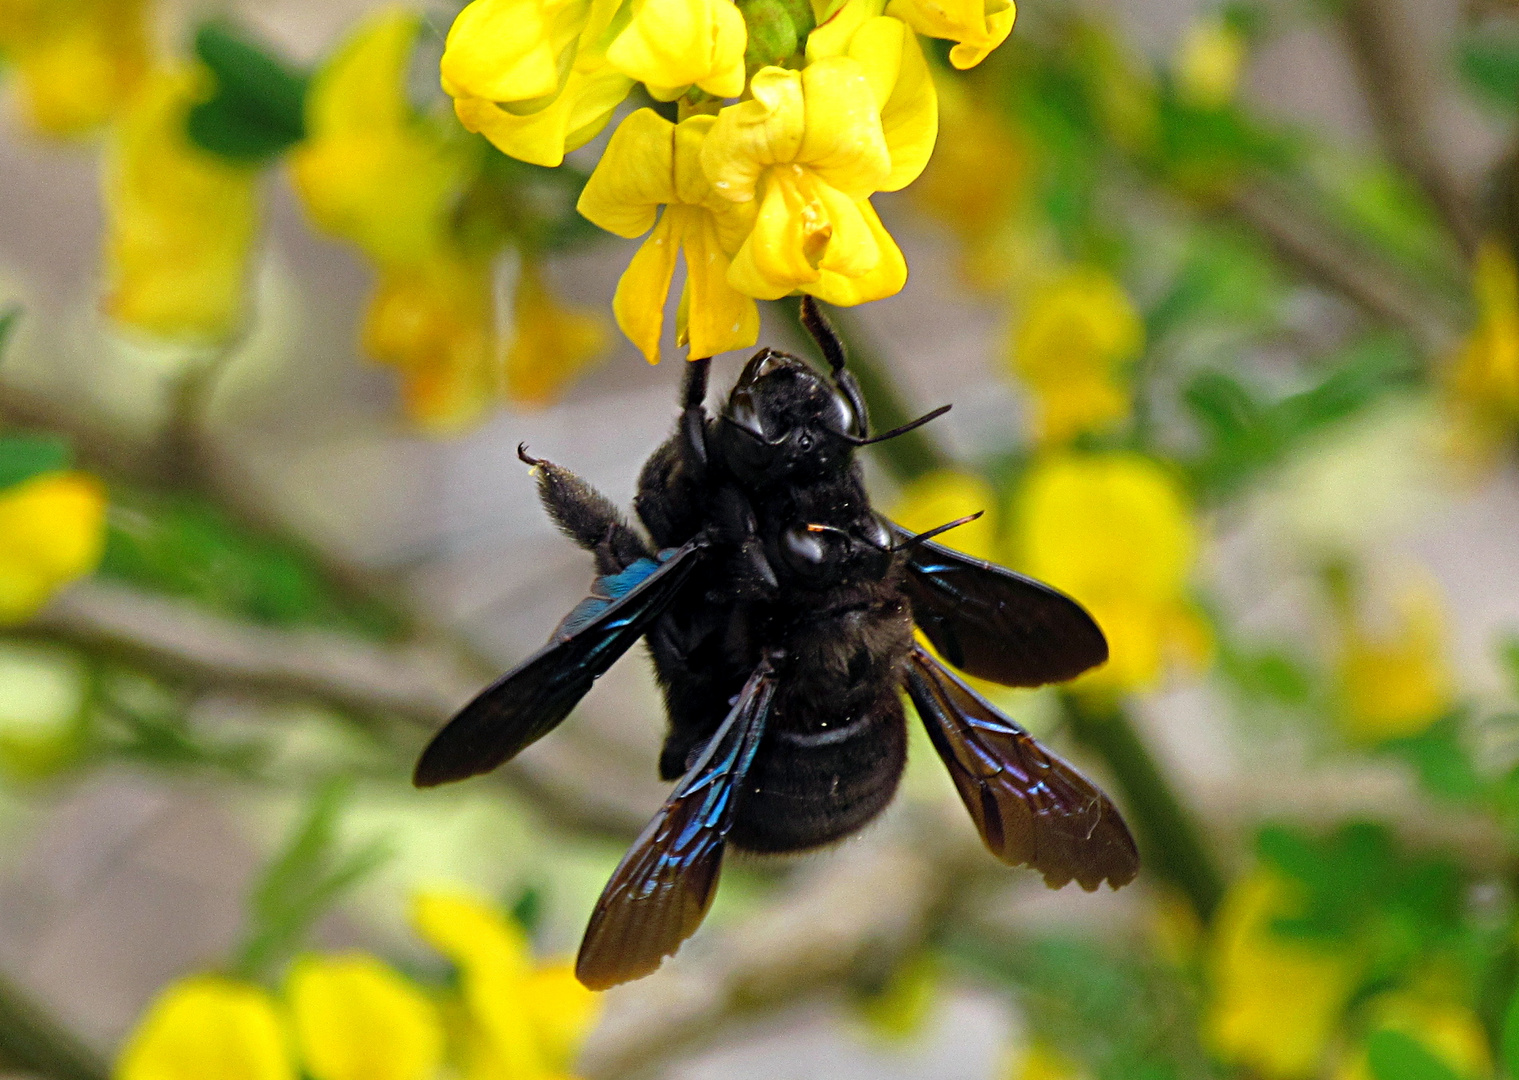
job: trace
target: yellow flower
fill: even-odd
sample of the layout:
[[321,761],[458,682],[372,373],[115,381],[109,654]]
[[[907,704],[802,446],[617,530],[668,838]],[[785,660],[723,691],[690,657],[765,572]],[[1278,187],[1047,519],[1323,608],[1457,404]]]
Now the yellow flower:
[[1450,710],[1453,700],[1453,680],[1445,655],[1444,617],[1439,598],[1431,587],[1411,587],[1398,598],[1396,626],[1391,634],[1376,635],[1347,612],[1338,667],[1342,701],[1341,719],[1347,735],[1356,740],[1378,741],[1416,735],[1427,729]]
[[775,299],[800,289],[833,303],[848,305],[892,295],[906,283],[906,265],[897,246],[881,224],[867,198],[893,178],[892,156],[883,131],[875,91],[863,64],[849,56],[820,59],[799,72],[766,66],[751,78],[752,99],[722,109],[700,150],[704,170],[718,194],[737,203],[758,202],[755,225],[736,255],[727,278],[738,290],[756,298]]
[[515,338],[505,357],[504,371],[505,393],[512,401],[529,406],[546,406],[556,401],[563,387],[605,351],[606,334],[602,320],[592,313],[570,309],[560,304],[544,282],[542,268],[534,261],[525,259],[514,298]]
[[[735,204],[716,195],[701,168],[701,147],[715,121],[711,116],[696,116],[674,125],[647,108],[634,112],[619,126],[579,199],[578,210],[595,224],[620,236],[634,237],[652,230],[619,282],[612,306],[620,327],[651,363],[658,362],[665,306],[678,252],[685,255],[687,274],[680,307],[684,314],[677,337],[695,359],[756,343],[760,320],[755,302],[727,284],[731,253],[737,250],[753,221],[753,204]],[[666,206],[656,224],[659,205]]]
[[1273,931],[1275,921],[1301,914],[1300,886],[1272,872],[1259,869],[1231,886],[1213,929],[1210,953],[1211,995],[1203,1021],[1205,1037],[1220,1058],[1272,1078],[1308,1077],[1317,1073],[1325,1048],[1358,984],[1362,964],[1351,950],[1331,943],[1287,938]]
[[47,135],[66,136],[89,130],[111,118],[129,100],[147,73],[149,49],[145,23],[145,0],[0,0],[0,54],[15,71],[26,117],[32,128]]
[[472,1080],[531,1080],[556,1077],[567,1071],[582,1036],[594,1021],[599,1006],[595,995],[578,984],[568,964],[535,967],[524,934],[489,906],[469,897],[445,894],[423,894],[414,905],[413,920],[420,935],[459,967],[464,1002],[473,1029],[466,1074]]
[[1074,268],[1035,290],[1029,299],[1025,315],[1013,330],[1012,367],[1034,394],[1036,405],[1035,430],[1041,442],[1062,443],[1082,432],[1109,427],[1126,416],[1131,408],[1131,389],[1120,377],[1122,367],[1141,351],[1145,334],[1140,316],[1121,286],[1109,274],[1094,268]]
[[891,511],[891,517],[904,527],[915,532],[923,532],[974,513],[983,513],[982,517],[942,535],[937,542],[981,559],[992,560],[997,559],[997,495],[991,485],[977,475],[942,468],[916,478],[905,487]]
[[369,355],[396,368],[402,377],[404,412],[419,425],[439,433],[453,432],[476,420],[495,394],[498,349],[494,317],[492,268],[487,260],[466,258],[461,255],[442,255],[410,266],[384,268],[364,320],[361,343]]
[[456,115],[467,129],[481,133],[503,152],[534,164],[559,166],[566,151],[582,146],[600,131],[632,86],[634,80],[607,64],[606,51],[612,20],[620,8],[619,0],[473,0],[460,14],[449,33],[441,66],[443,89],[453,97]]
[[127,1043],[116,1068],[116,1080],[295,1080],[296,1072],[289,1057],[274,1001],[259,987],[220,977],[201,975],[178,981],[161,993]]
[[437,430],[452,430],[476,418],[492,395],[496,349],[490,260],[461,252],[453,234],[452,214],[477,164],[472,152],[443,128],[415,115],[405,92],[406,72],[420,21],[412,12],[386,11],[368,20],[333,56],[315,79],[306,101],[307,138],[292,155],[291,168],[296,187],[317,226],[358,245],[380,270],[380,281],[365,319],[363,342],[370,355],[401,370],[408,415]]
[[286,992],[295,1036],[306,1071],[315,1080],[430,1080],[442,1064],[444,1035],[438,1012],[425,995],[376,958],[360,954],[340,957],[307,957],[296,962],[289,975]]
[[743,16],[731,0],[631,0],[632,18],[606,51],[607,62],[627,76],[644,83],[655,100],[669,101],[679,97],[693,84],[716,98],[738,97],[744,91],[747,32]]
[[[1494,1075],[1494,1066],[1486,1032],[1479,1017],[1466,1005],[1439,997],[1430,997],[1408,992],[1390,992],[1368,1003],[1368,1033],[1395,1031],[1413,1038],[1458,1075],[1469,1080],[1487,1080]],[[1333,1080],[1373,1080],[1364,1045],[1346,1057],[1335,1072]]]
[[1021,1053],[1010,1059],[1006,1072],[1007,1080],[1084,1080],[1088,1073],[1064,1054],[1044,1041],[1035,1041]]
[[901,19],[922,35],[958,42],[950,53],[951,63],[958,69],[968,69],[977,65],[1009,35],[1015,19],[1016,8],[1012,0],[891,0],[886,10],[888,15]]
[[1036,462],[1025,478],[1015,504],[1015,566],[1062,589],[1089,608],[1109,639],[1111,661],[1076,683],[1077,688],[1099,693],[1145,690],[1156,683],[1168,657],[1200,662],[1210,649],[1206,627],[1188,599],[1187,588],[1198,541],[1188,499],[1172,476],[1155,461],[1137,454],[1123,452],[1091,455],[1054,454]]
[[1196,20],[1190,25],[1182,42],[1176,62],[1177,88],[1183,100],[1196,107],[1206,109],[1219,109],[1229,104],[1236,96],[1247,55],[1247,46],[1243,35],[1225,20],[1215,15]]
[[192,145],[185,130],[189,109],[209,92],[208,76],[191,68],[154,76],[122,118],[106,163],[103,181],[108,221],[106,231],[107,291],[104,308],[117,321],[157,336],[204,341],[222,340],[236,330],[243,318],[248,259],[258,223],[257,171],[228,162]]
[[1486,241],[1479,248],[1474,271],[1474,290],[1478,308],[1478,323],[1449,366],[1447,376],[1448,391],[1465,418],[1467,431],[1457,432],[1471,444],[1467,449],[1484,458],[1519,425],[1519,272],[1509,251],[1497,241]]
[[102,485],[93,477],[77,472],[44,473],[0,491],[0,624],[17,623],[33,615],[61,585],[91,573],[99,563],[104,545],[106,498]]

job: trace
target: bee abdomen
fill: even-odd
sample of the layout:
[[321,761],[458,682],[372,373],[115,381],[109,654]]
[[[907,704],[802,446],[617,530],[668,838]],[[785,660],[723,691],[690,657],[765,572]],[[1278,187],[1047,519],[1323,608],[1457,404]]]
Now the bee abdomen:
[[907,736],[902,706],[894,687],[871,702],[860,715],[835,724],[824,722],[806,724],[780,717],[762,745],[739,803],[730,841],[735,847],[757,853],[784,853],[826,845],[861,828],[881,812],[893,797],[905,764]]

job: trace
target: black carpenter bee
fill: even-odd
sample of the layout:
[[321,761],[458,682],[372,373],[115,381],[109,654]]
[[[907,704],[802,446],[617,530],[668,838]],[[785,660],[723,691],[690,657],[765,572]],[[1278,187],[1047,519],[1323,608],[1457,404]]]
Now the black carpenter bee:
[[1008,865],[1034,867],[1050,887],[1124,885],[1137,875],[1139,855],[1112,801],[913,641],[914,623],[950,664],[974,676],[1021,688],[1063,681],[1107,660],[1107,644],[1097,624],[1075,601],[1046,585],[931,542],[946,527],[915,536],[872,511],[853,452],[929,421],[945,409],[871,439],[864,403],[838,340],[809,297],[802,316],[832,369],[831,381],[796,357],[763,348],[749,361],[717,418],[704,410],[709,360],[689,363],[678,428],[642,468],[635,505],[647,542],[608,500],[568,470],[518,451],[535,470],[543,504],[561,530],[594,555],[598,575],[588,596],[558,626],[547,645],[480,694],[431,741],[415,769],[415,784],[427,787],[488,772],[558,726],[598,677],[641,637],[647,640],[670,718],[660,775],[679,783],[613,874],[592,915],[577,961],[577,975],[588,988],[600,989],[649,974],[698,928],[713,898],[726,846],[766,854],[824,846],[861,828],[890,802],[905,765],[907,736],[901,690],[912,700],[989,850]]

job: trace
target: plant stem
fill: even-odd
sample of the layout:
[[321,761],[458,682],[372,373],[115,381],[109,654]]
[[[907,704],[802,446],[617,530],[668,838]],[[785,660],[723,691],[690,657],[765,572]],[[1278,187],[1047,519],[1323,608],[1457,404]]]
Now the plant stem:
[[[884,362],[865,342],[852,316],[844,310],[832,308],[827,312],[829,321],[846,347],[849,369],[858,382],[869,410],[872,431],[887,431],[909,422],[917,416],[903,400],[891,380]],[[881,462],[898,481],[906,482],[934,469],[948,466],[948,459],[930,436],[920,428],[874,446],[874,450]],[[800,320],[800,300],[794,296],[777,301],[797,339],[807,342],[811,340]]]
[[60,1026],[31,996],[4,977],[0,975],[0,1063],[51,1080],[107,1080],[110,1072],[106,1063],[74,1035]]
[[1136,829],[1142,854],[1155,872],[1181,890],[1205,924],[1210,923],[1224,892],[1223,876],[1207,846],[1193,814],[1179,798],[1122,705],[1100,706],[1070,693],[1063,698],[1073,733],[1079,742],[1101,757],[1115,778],[1125,798],[1127,814]]

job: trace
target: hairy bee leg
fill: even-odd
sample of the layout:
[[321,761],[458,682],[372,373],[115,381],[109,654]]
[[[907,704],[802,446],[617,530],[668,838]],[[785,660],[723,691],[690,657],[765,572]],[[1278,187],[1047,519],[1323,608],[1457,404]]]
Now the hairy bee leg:
[[682,395],[683,410],[680,422],[680,430],[693,478],[699,480],[704,479],[708,461],[708,451],[706,439],[706,426],[707,418],[704,406],[711,363],[711,358],[697,358],[688,362]]
[[640,558],[650,557],[646,546],[613,503],[588,483],[566,468],[528,454],[526,444],[518,447],[518,458],[533,468],[541,502],[560,530],[581,547],[595,554],[598,572],[602,574],[618,573]]
[[800,321],[817,345],[830,367],[834,381],[847,400],[858,421],[859,430],[855,434],[860,438],[868,438],[868,415],[862,391],[853,374],[846,369],[847,357],[842,341],[811,295],[804,295],[800,307]]

